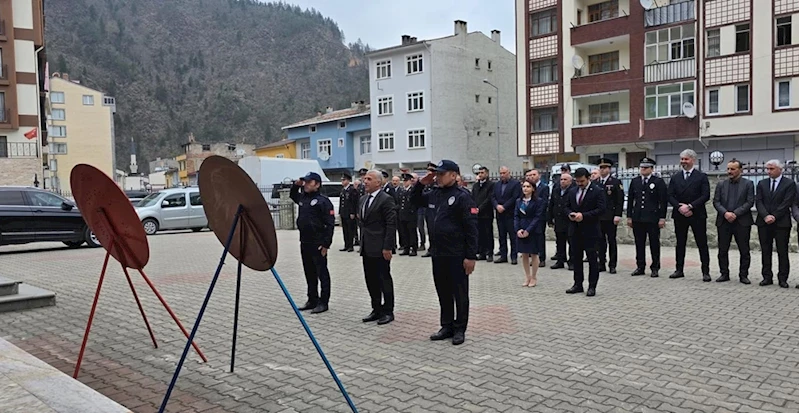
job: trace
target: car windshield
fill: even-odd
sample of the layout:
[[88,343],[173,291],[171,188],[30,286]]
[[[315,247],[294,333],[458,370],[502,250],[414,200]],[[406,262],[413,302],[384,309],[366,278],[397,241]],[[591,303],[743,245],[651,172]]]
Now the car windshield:
[[156,204],[157,200],[161,194],[159,193],[152,193],[140,201],[135,205],[138,207],[144,207],[151,206]]

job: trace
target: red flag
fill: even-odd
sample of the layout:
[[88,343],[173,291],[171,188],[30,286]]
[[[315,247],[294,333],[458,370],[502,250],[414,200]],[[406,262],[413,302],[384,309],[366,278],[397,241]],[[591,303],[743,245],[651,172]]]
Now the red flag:
[[24,136],[29,140],[36,138],[38,135],[37,127],[25,133]]

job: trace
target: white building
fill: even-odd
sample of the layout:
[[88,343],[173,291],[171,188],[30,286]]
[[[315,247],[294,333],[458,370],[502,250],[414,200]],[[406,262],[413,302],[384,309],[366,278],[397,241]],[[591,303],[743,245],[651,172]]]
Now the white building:
[[500,45],[500,31],[493,30],[490,38],[480,32],[467,33],[467,22],[454,21],[454,35],[430,40],[421,40],[405,35],[400,45],[369,53],[372,148],[372,160],[375,166],[388,170],[404,169],[422,170],[428,162],[449,159],[459,163],[463,173],[470,172],[473,164],[479,163],[496,171],[500,163],[517,170],[523,167],[516,153],[515,78],[515,56]]

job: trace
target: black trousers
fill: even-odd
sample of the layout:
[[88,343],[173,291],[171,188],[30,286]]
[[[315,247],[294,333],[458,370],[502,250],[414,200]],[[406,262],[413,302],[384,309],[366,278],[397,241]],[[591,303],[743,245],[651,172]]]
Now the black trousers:
[[463,267],[464,257],[434,257],[432,259],[434,283],[439,300],[441,314],[440,318],[441,326],[456,331],[466,331],[469,311],[469,280]]
[[773,281],[772,261],[773,247],[776,242],[779,268],[777,276],[779,281],[787,281],[790,269],[788,244],[791,228],[780,228],[772,224],[768,225],[758,226],[758,234],[761,245],[762,261],[762,275],[764,280]]
[[421,215],[417,214],[417,226],[419,237],[419,246],[425,246],[426,242],[426,234],[425,215],[421,214]]
[[[327,265],[327,257],[322,255],[318,244],[307,244],[303,243],[301,246],[301,252],[302,262],[307,284],[307,289],[308,301],[312,303],[322,303],[326,304],[329,303],[331,283],[330,275]],[[318,291],[319,284],[321,284],[321,295]]]
[[687,218],[676,217],[674,220],[676,240],[676,269],[683,272],[685,259],[688,233],[689,227],[693,233],[699,251],[702,274],[710,274],[709,264],[709,254],[706,223],[707,225],[707,218],[691,217]]
[[398,247],[401,249],[406,249],[407,247],[407,239],[405,231],[403,228],[403,222],[398,219],[397,220],[397,229],[398,243]]
[[390,271],[390,262],[381,257],[371,257],[363,256],[362,259],[366,284],[371,300],[371,306],[373,311],[381,315],[392,315],[394,307],[394,293],[393,282]]
[[740,254],[739,277],[748,277],[751,260],[750,247],[751,226],[745,225],[740,225],[735,222],[731,223],[724,221],[718,228],[718,257],[720,272],[723,275],[730,276],[729,263],[729,251],[732,239],[734,238]]
[[[556,262],[571,262],[571,258],[573,253],[573,249],[569,246],[568,237],[568,233],[565,231],[555,231],[556,239]],[[567,253],[567,246],[568,248],[568,256]]]
[[342,214],[340,217],[341,219],[341,223],[344,240],[344,246],[348,249],[353,248],[354,242],[357,237],[356,226],[356,219],[351,219],[349,215]]
[[598,240],[594,237],[586,237],[577,231],[571,238],[571,259],[574,267],[573,276],[575,286],[582,287],[584,280],[584,266],[583,257],[585,254],[588,258],[589,273],[588,278],[588,288],[596,288],[599,277],[599,272],[596,246]]
[[506,211],[505,213],[497,215],[497,223],[499,239],[499,246],[500,258],[504,257],[508,259],[508,237],[510,240],[510,258],[514,260],[517,258],[517,236],[514,227],[514,222],[513,211]]
[[425,214],[425,218],[426,224],[428,231],[428,236],[429,242],[428,253],[432,255],[435,250],[434,245],[434,236],[430,229],[432,228],[431,224],[434,219],[434,217],[431,212],[430,214],[429,212]]
[[478,253],[489,257],[493,257],[494,244],[493,227],[493,217],[487,217],[483,218],[478,218]]
[[613,220],[600,221],[601,237],[598,243],[598,259],[601,265],[607,264],[609,268],[616,268],[618,260],[617,230],[617,226]]
[[[406,251],[416,251],[418,247],[417,232],[417,223],[414,219],[414,221],[399,221],[399,230],[401,243],[401,247]],[[405,240],[403,245],[402,240]]]
[[646,267],[646,256],[645,251],[647,238],[649,239],[650,249],[652,259],[651,270],[660,270],[660,238],[659,240],[660,229],[658,223],[642,222],[633,221],[633,232],[636,250],[636,264],[637,268],[642,269]]

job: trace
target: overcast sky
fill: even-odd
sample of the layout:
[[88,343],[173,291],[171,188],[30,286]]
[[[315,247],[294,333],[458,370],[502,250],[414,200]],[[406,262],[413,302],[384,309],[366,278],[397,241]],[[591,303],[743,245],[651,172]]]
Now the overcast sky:
[[304,8],[314,8],[337,22],[344,34],[347,42],[355,42],[358,38],[375,49],[398,45],[402,35],[407,34],[422,39],[435,38],[453,34],[453,22],[460,19],[467,22],[469,32],[480,31],[489,36],[492,29],[501,30],[502,45],[511,52],[515,53],[514,1],[509,0],[287,0],[288,3],[296,4]]

